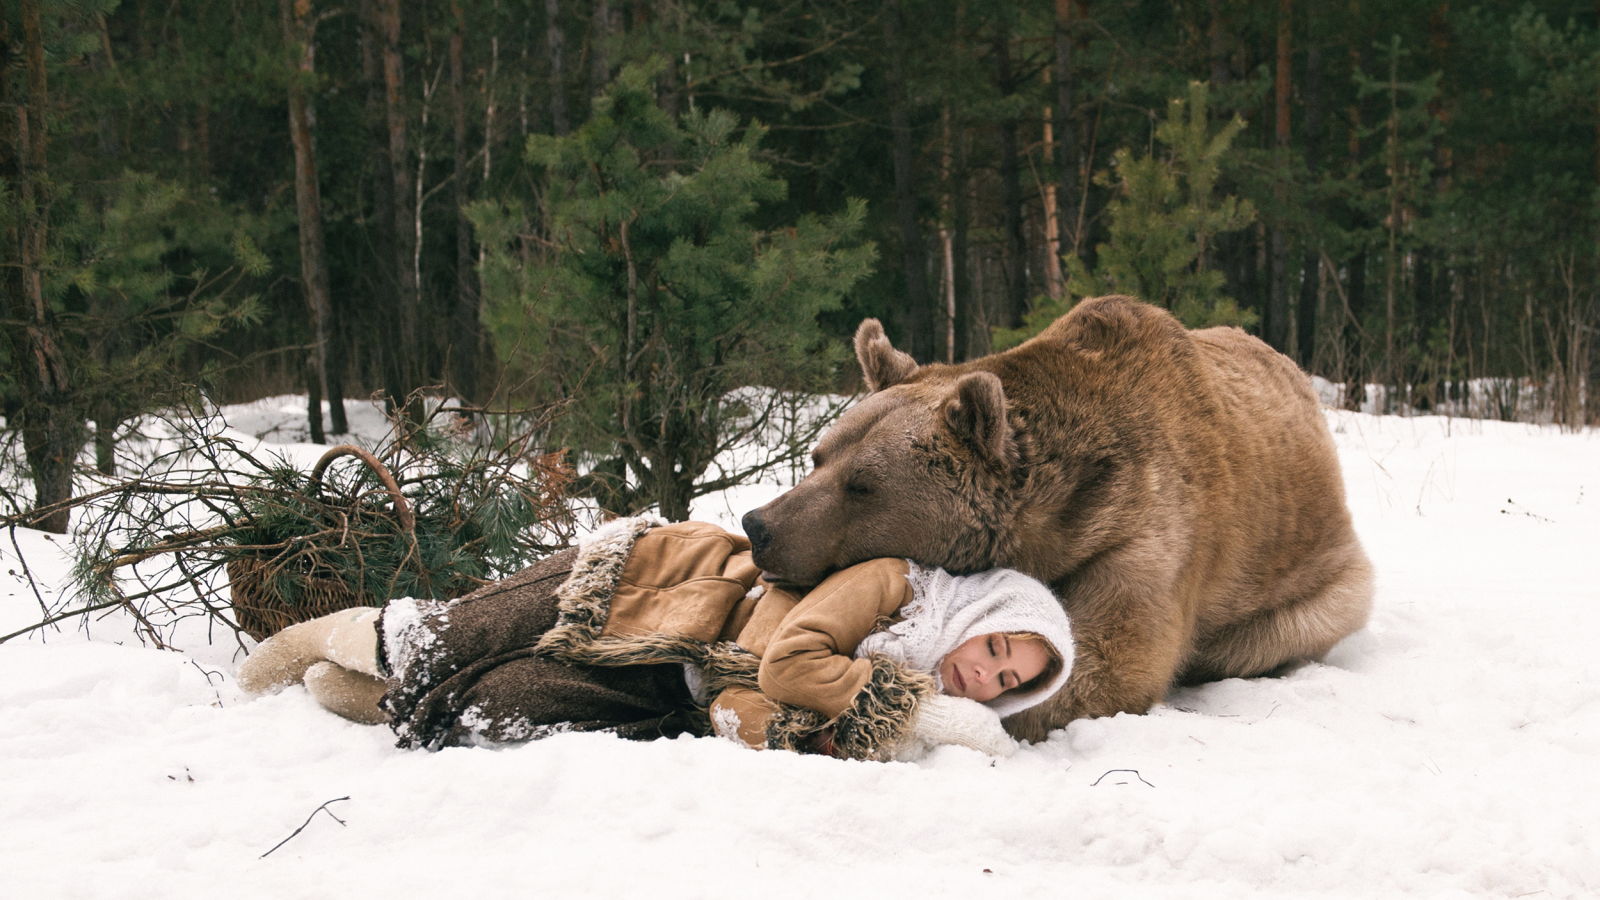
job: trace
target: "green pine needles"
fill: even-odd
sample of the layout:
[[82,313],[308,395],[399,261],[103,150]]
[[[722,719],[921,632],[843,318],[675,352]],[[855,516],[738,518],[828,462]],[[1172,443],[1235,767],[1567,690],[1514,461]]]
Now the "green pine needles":
[[530,136],[526,158],[543,174],[529,203],[479,204],[470,211],[487,252],[484,272],[486,316],[511,370],[528,376],[523,393],[538,401],[565,401],[568,414],[556,423],[560,442],[575,449],[588,472],[578,487],[611,511],[628,514],[655,506],[668,519],[686,519],[691,499],[745,480],[804,451],[810,434],[779,442],[780,452],[753,451],[736,472],[708,472],[719,456],[778,421],[780,412],[797,394],[828,391],[843,353],[818,327],[817,314],[836,309],[873,263],[876,251],[859,239],[866,209],[856,200],[833,216],[805,216],[794,222],[764,222],[763,211],[786,195],[786,186],[758,156],[764,129],[722,110],[690,111],[675,120],[657,105],[654,86],[659,64],[627,67],[594,104],[592,117],[565,137]]
[[1188,327],[1223,325],[1251,327],[1259,317],[1224,294],[1225,275],[1211,266],[1217,236],[1245,228],[1256,219],[1252,202],[1230,195],[1216,197],[1221,166],[1244,123],[1237,116],[1215,129],[1209,119],[1209,88],[1205,82],[1191,82],[1187,97],[1170,99],[1166,119],[1154,127],[1153,140],[1164,151],[1136,157],[1126,147],[1115,154],[1112,171],[1097,175],[1097,183],[1116,188],[1116,198],[1108,204],[1110,241],[1097,245],[1097,266],[1092,273],[1078,256],[1066,254],[1067,293],[1058,301],[1041,297],[1020,328],[995,330],[994,349],[1012,347],[1039,332],[1072,307],[1076,298],[1120,293],[1132,295],[1167,308]]
[[281,458],[262,459],[222,431],[220,420],[202,415],[164,422],[174,437],[138,476],[102,479],[102,488],[75,499],[86,515],[76,541],[75,590],[31,629],[101,609],[121,607],[135,617],[142,633],[158,646],[170,646],[179,621],[205,615],[225,629],[239,629],[259,639],[284,625],[350,605],[378,605],[397,597],[448,599],[507,576],[570,542],[575,524],[565,493],[572,474],[561,454],[536,451],[533,436],[549,429],[549,414],[519,417],[512,436],[494,439],[493,429],[514,430],[481,414],[474,430],[481,439],[468,439],[451,409],[435,404],[434,413],[421,427],[399,419],[390,438],[371,452],[349,445],[331,449],[310,470]]

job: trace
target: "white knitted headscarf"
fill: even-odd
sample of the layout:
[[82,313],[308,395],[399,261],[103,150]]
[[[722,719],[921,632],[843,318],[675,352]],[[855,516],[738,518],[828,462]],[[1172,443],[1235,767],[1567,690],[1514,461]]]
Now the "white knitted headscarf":
[[939,568],[923,568],[912,561],[907,578],[913,589],[913,600],[900,609],[902,620],[868,636],[858,645],[854,656],[861,658],[877,652],[939,679],[939,666],[947,654],[971,638],[985,634],[1003,632],[1031,632],[1039,635],[1052,645],[1063,660],[1062,671],[1053,681],[1024,695],[1010,690],[985,704],[1003,717],[1013,715],[1049,699],[1065,684],[1071,669],[1074,649],[1069,621],[1060,603],[1043,583],[1012,569],[995,569],[969,576],[954,576]]

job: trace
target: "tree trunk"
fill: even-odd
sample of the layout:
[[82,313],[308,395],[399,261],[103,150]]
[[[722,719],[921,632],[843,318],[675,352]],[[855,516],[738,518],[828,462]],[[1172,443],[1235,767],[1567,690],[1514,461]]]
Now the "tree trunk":
[[1445,279],[1442,256],[1437,249],[1423,245],[1415,252],[1411,268],[1413,272],[1413,313],[1410,324],[1411,344],[1421,351],[1416,366],[1408,366],[1403,358],[1400,363],[1401,383],[1414,385],[1413,396],[1418,409],[1431,410],[1434,402],[1438,399],[1434,394],[1442,378],[1438,377],[1436,361],[1432,353],[1428,351],[1428,341],[1439,318],[1439,286]]
[[953,182],[951,188],[953,204],[952,253],[953,265],[955,333],[953,354],[955,363],[963,362],[973,357],[972,340],[977,324],[971,277],[969,232],[970,228],[970,172],[966,151],[967,145],[965,129],[957,129],[955,133],[954,166]]
[[116,430],[120,423],[117,416],[110,408],[110,404],[100,404],[94,419],[95,429],[94,441],[96,464],[96,470],[100,475],[112,476],[116,475]]
[[563,52],[565,37],[559,18],[559,0],[545,0],[547,23],[546,34],[550,60],[550,105],[554,135],[565,136],[570,131],[565,99],[563,71]]
[[[108,476],[116,475],[116,432],[123,419],[122,411],[130,405],[128,399],[120,395],[108,396],[102,393],[90,401],[90,418],[94,425],[95,468],[98,473]],[[104,162],[119,166],[124,155],[123,126],[119,110],[109,109],[98,115],[97,133]],[[103,14],[95,17],[101,40],[101,53],[89,57],[88,63],[97,73],[104,72],[119,77],[112,43]],[[89,339],[85,348],[95,364],[109,370],[112,364],[112,344],[124,344],[127,337],[119,331],[111,334],[97,334]],[[110,319],[127,314],[125,298],[102,292],[88,299],[89,316]],[[196,111],[196,145],[201,149],[196,158],[199,164],[191,164],[186,157],[185,166],[204,173],[205,111],[202,104]]]
[[307,385],[308,403],[308,420],[310,427],[310,442],[318,444],[326,444],[326,436],[322,426],[322,406],[323,394],[318,362],[314,353],[306,361],[304,368],[304,379]]
[[892,3],[884,11],[886,48],[889,58],[886,74],[893,146],[893,159],[897,217],[911,328],[911,354],[920,362],[932,362],[935,351],[934,320],[931,299],[927,288],[926,255],[917,214],[913,164],[914,149],[912,143],[904,69],[901,11],[898,3]]
[[518,115],[522,138],[525,140],[532,130],[531,118],[528,100],[528,93],[530,81],[529,68],[531,22],[526,20],[523,24],[523,39],[520,51],[520,66],[518,70]]
[[[482,173],[483,190],[488,190],[491,183],[493,151],[496,129],[499,46],[497,34],[490,34],[491,54],[484,115],[484,138]],[[484,359],[493,360],[493,345],[479,318],[481,299],[484,294],[484,266],[487,250],[480,244],[477,257],[478,276],[472,320],[475,343],[481,354],[473,366],[473,402],[491,400],[483,395],[482,378],[486,367],[479,362]],[[527,121],[523,118],[523,142],[525,145]],[[524,40],[523,53],[524,64],[526,60],[527,45]],[[494,8],[498,14],[498,0],[495,0]]]
[[[58,322],[43,293],[42,273],[51,200],[46,162],[48,93],[39,0],[22,0],[20,10],[27,89],[26,100],[14,106],[18,168],[17,194],[21,213],[18,278],[7,278],[17,289],[8,299],[16,307],[7,311],[13,330],[13,363],[23,399],[20,411],[22,437],[35,488],[35,509],[71,499],[73,463],[84,439],[84,425],[73,407],[72,387]],[[35,522],[35,527],[54,533],[67,533],[70,511],[63,509]]]
[[[678,61],[668,58],[658,74],[656,87],[657,105],[673,122],[678,121],[683,97],[685,91],[680,89],[677,76]],[[654,148],[660,165],[669,168],[677,164],[676,149],[671,141],[667,141]]]
[[[402,394],[391,399],[394,404],[406,405],[411,391],[420,385],[419,362],[422,357],[418,328],[419,286],[414,265],[416,246],[414,230],[414,211],[409,205],[413,194],[409,168],[409,153],[404,90],[400,0],[376,0],[380,29],[379,47],[384,87],[384,103],[393,194],[395,240],[393,246],[399,293],[398,314],[400,341],[395,353]],[[410,409],[407,413],[416,418],[420,411]]]
[[362,56],[364,77],[368,86],[367,109],[370,140],[369,153],[374,169],[371,183],[373,203],[372,228],[376,254],[368,314],[383,336],[378,347],[383,385],[389,396],[390,411],[406,397],[403,334],[394,297],[400,293],[401,273],[395,268],[397,263],[409,267],[394,248],[398,239],[395,233],[396,222],[405,218],[396,208],[394,167],[404,165],[403,159],[398,163],[390,157],[381,47],[384,41],[375,0],[362,0],[363,26]]
[[606,46],[610,33],[610,10],[608,0],[594,0],[591,20],[590,47],[590,97],[597,97],[603,92],[609,81],[609,63]]
[[1278,152],[1278,177],[1273,191],[1278,213],[1272,225],[1270,279],[1267,309],[1263,324],[1264,335],[1269,345],[1281,352],[1288,352],[1288,236],[1284,221],[1285,211],[1288,204],[1288,148],[1290,140],[1290,80],[1292,0],[1280,0],[1278,21],[1275,81],[1275,141]]
[[471,198],[468,189],[468,167],[463,50],[464,19],[458,0],[451,3],[454,23],[449,45],[455,180],[453,186],[456,214],[456,294],[452,315],[452,334],[447,353],[451,366],[456,396],[472,404],[479,401],[477,363],[480,356],[479,302],[474,283],[474,263],[471,244],[471,225],[464,211]]
[[942,352],[940,356],[946,364],[955,362],[957,324],[954,251],[950,223],[952,208],[952,160],[950,111],[947,105],[941,112],[941,142],[940,147],[942,192],[940,224],[938,231],[942,256],[940,302],[942,310]]
[[347,337],[338,327],[338,315],[330,299],[330,312],[335,317],[330,320],[331,325],[328,346],[325,375],[327,386],[330,418],[329,432],[333,434],[349,434],[349,429],[345,406],[342,375],[344,371],[346,356],[344,348]]
[[1390,107],[1387,132],[1386,157],[1388,165],[1388,216],[1387,225],[1388,245],[1385,260],[1385,329],[1383,367],[1383,382],[1385,386],[1385,414],[1392,411],[1393,388],[1398,387],[1399,377],[1396,368],[1396,281],[1398,273],[1398,234],[1400,226],[1400,158],[1398,92],[1398,54],[1390,54],[1389,91]]
[[[1320,274],[1321,252],[1313,234],[1305,237],[1302,260],[1303,280],[1298,304],[1296,348],[1298,363],[1309,372],[1315,360],[1317,305],[1317,286]],[[1315,20],[1315,12],[1308,9],[1307,62],[1305,85],[1305,117],[1304,121],[1305,165],[1310,178],[1315,179],[1319,172],[1318,143],[1321,137],[1321,49],[1310,30]],[[1308,210],[1311,221],[1319,221],[1319,199],[1314,188],[1308,191]]]
[[[21,118],[26,112],[13,93],[11,75],[13,67],[12,40],[7,0],[0,0],[0,182],[20,188],[22,180],[20,158]],[[0,315],[8,322],[20,322],[23,315],[22,298],[24,294],[20,251],[22,242],[20,216],[0,217],[0,304]],[[9,422],[20,415],[21,399],[10,392],[4,392],[4,414]],[[15,346],[22,346],[23,331],[15,325],[6,325],[7,335]],[[21,363],[16,359],[9,359],[10,366],[15,367]],[[10,368],[7,373],[16,373],[16,368]]]
[[652,471],[655,475],[655,499],[660,515],[671,523],[689,520],[694,478],[686,467],[681,471],[670,461],[658,457],[653,460]]
[[[1587,411],[1584,422],[1590,425],[1600,424],[1600,348],[1600,341],[1594,340],[1595,327],[1600,324],[1600,297],[1591,296],[1588,305],[1587,325],[1589,338],[1586,342],[1587,372],[1586,399]],[[1600,115],[1595,119],[1595,156],[1594,163],[1596,181],[1600,184]],[[1597,235],[1596,252],[1596,266],[1600,269],[1600,235]],[[1600,111],[1600,96],[1597,96],[1597,111]]]
[[1077,232],[1079,193],[1078,176],[1079,159],[1074,116],[1075,67],[1073,60],[1073,44],[1074,0],[1055,0],[1054,71],[1056,102],[1054,119],[1055,161],[1059,174],[1060,186],[1057,196],[1057,213],[1060,237],[1067,251],[1076,254],[1081,240]]
[[1230,79],[1226,47],[1227,30],[1223,24],[1218,0],[1208,0],[1209,21],[1207,35],[1209,40],[1210,60],[1210,83],[1214,89],[1228,84]]
[[[1022,195],[1020,179],[1019,124],[1015,118],[1008,118],[1000,124],[1000,147],[999,172],[1002,184],[1003,227],[1005,242],[1003,265],[1005,288],[1005,301],[1001,323],[1005,328],[1016,328],[1020,326],[1027,311],[1026,245],[1022,227]],[[1003,20],[996,23],[994,42],[997,86],[1001,97],[1009,97],[1016,88],[1010,51],[1011,33],[1009,22]]]
[[[1064,291],[1064,281],[1061,263],[1061,221],[1058,200],[1059,185],[1053,180],[1045,183],[1043,187],[1043,213],[1045,221],[1045,242],[1046,252],[1045,267],[1049,297],[1053,300],[1060,300]],[[1055,140],[1053,124],[1053,106],[1045,105],[1042,110],[1042,133],[1044,154],[1047,159],[1055,156]],[[1051,69],[1044,69],[1043,76],[1046,85],[1050,83]]]
[[1366,368],[1366,352],[1358,326],[1363,320],[1366,304],[1367,287],[1366,266],[1368,254],[1363,248],[1349,263],[1349,282],[1347,289],[1350,316],[1346,320],[1344,327],[1346,370],[1344,374],[1346,385],[1346,404],[1349,409],[1359,411],[1365,397]]
[[[295,158],[295,189],[303,291],[312,315],[314,334],[312,360],[318,396],[328,398],[331,406],[342,405],[341,398],[332,391],[337,381],[329,378],[330,361],[329,344],[335,339],[332,318],[330,283],[326,259],[317,165],[312,137],[313,107],[306,91],[315,71],[315,22],[311,0],[280,0],[280,14],[284,42],[290,52],[293,66],[288,89],[289,130]],[[308,417],[313,443],[325,443],[320,402],[308,406]],[[343,419],[342,411],[333,418]]]

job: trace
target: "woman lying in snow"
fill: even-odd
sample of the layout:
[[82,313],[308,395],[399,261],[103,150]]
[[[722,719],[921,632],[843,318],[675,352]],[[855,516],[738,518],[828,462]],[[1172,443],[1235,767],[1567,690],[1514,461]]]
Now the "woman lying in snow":
[[802,597],[766,582],[752,562],[748,539],[705,523],[666,524],[649,517],[615,521],[580,544],[453,602],[394,600],[382,609],[350,609],[285,629],[261,644],[239,667],[239,684],[253,694],[302,681],[324,707],[356,721],[390,724],[404,748],[521,741],[567,730],[609,730],[633,739],[713,732],[751,747],[787,749],[860,759],[913,758],[934,744],[953,743],[1004,756],[1016,748],[999,720],[1043,701],[1064,685],[1073,648],[1067,616],[1045,585],[1008,569],[961,577],[898,559],[877,559],[837,572]]

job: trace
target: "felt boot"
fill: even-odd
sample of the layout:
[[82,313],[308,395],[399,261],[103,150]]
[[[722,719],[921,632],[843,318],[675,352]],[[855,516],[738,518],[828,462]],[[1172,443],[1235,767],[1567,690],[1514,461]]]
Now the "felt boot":
[[377,661],[377,623],[381,610],[369,607],[356,607],[331,614],[283,629],[260,644],[237,668],[238,684],[247,692],[258,693],[302,682],[308,669],[315,663],[326,660],[345,668],[375,678],[380,676]]
[[364,724],[380,724],[388,722],[391,717],[377,705],[387,689],[386,683],[381,679],[349,669],[328,661],[321,661],[310,666],[304,674],[304,682],[309,693],[326,709],[346,718]]

